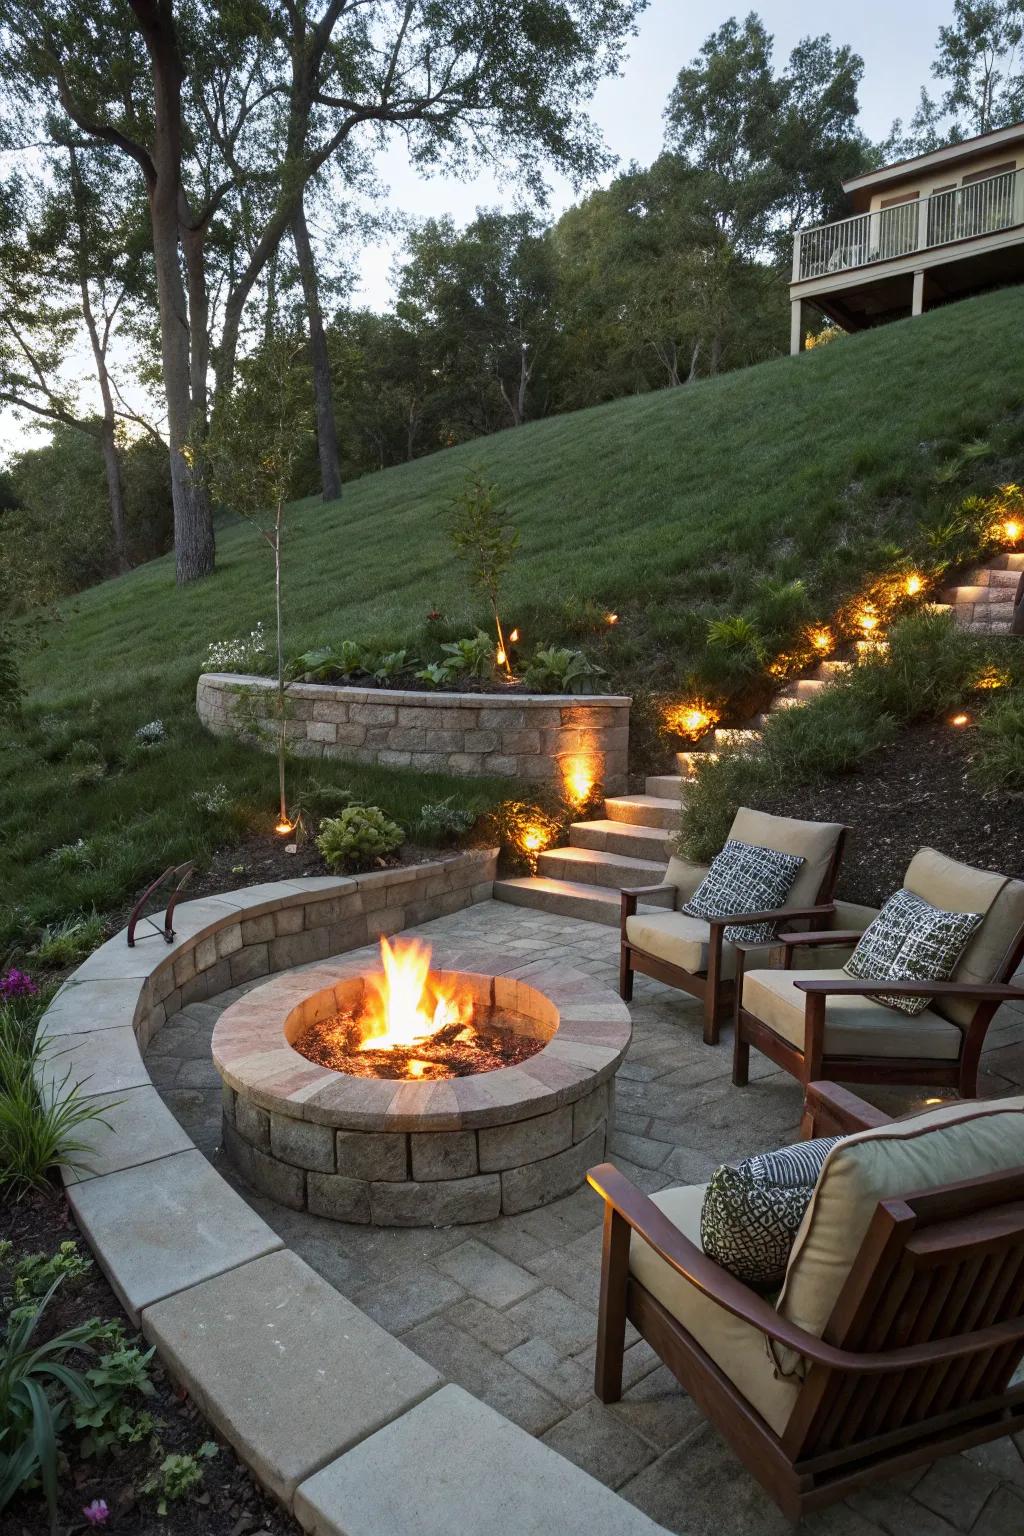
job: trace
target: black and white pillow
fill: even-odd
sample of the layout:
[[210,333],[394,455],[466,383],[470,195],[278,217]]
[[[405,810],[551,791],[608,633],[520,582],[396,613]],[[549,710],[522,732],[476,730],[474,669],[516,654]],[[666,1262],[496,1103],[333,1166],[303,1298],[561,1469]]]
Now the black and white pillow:
[[831,1148],[843,1138],[837,1136],[820,1138],[718,1168],[707,1186],[701,1213],[700,1233],[703,1252],[740,1279],[753,1286],[769,1286],[781,1282],[787,1266],[792,1243],[811,1198],[822,1167]]
[[[843,969],[850,977],[867,980],[918,981],[950,979],[968,942],[985,914],[949,912],[934,906],[908,890],[902,889],[888,899],[878,915],[864,932]],[[880,993],[872,996],[874,1001],[912,1016],[921,1014],[930,1005],[927,997],[896,996]]]
[[[722,918],[749,912],[780,908],[787,898],[804,859],[798,856],[730,839],[712,861],[707,874],[688,902],[680,908],[686,914],[702,918]],[[727,941],[767,945],[775,939],[776,925],[771,923],[731,926],[724,930]]]

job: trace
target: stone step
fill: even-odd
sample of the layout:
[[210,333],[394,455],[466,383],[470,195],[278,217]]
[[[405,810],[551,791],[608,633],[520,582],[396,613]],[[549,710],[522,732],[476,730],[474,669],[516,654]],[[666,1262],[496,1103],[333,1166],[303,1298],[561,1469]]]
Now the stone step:
[[[621,906],[619,892],[614,889],[547,877],[517,877],[494,881],[493,899],[558,915],[578,918],[612,927],[619,927]],[[668,906],[668,896],[639,904],[640,912],[649,906]]]
[[538,856],[537,871],[539,875],[555,879],[573,881],[585,884],[618,888],[629,888],[660,882],[664,876],[668,853],[656,860],[638,858],[622,854],[572,846],[565,846],[561,848],[542,851]]
[[645,796],[654,799],[671,800],[673,804],[678,805],[685,782],[683,778],[677,775],[656,775],[647,777],[645,781]]
[[680,774],[684,780],[693,778],[696,766],[709,758],[713,761],[717,754],[708,748],[680,751],[675,754],[676,765]]
[[675,781],[676,791],[663,798],[651,793],[607,798],[605,802],[606,816],[612,821],[631,825],[674,830],[678,825],[681,796],[681,781]]
[[959,607],[966,604],[1005,605],[1014,606],[1014,591],[1004,587],[984,585],[962,585],[951,589],[946,595],[952,604]]
[[626,823],[612,820],[594,820],[572,824],[569,830],[570,845],[575,848],[589,849],[641,859],[661,860],[669,857],[668,843],[678,829],[679,811],[676,807],[673,829]]
[[736,749],[755,750],[761,741],[761,732],[755,729],[717,728],[713,734],[715,748],[727,747]]
[[971,573],[968,584],[1008,589],[1011,593],[1015,591],[1020,581],[1021,572],[1017,570],[988,567],[983,567]]
[[823,681],[812,676],[795,680],[789,684],[775,696],[772,705],[774,707],[784,700],[791,704],[796,703],[806,703],[822,691],[827,684]]
[[837,659],[829,659],[819,663],[812,675],[813,679],[825,683],[831,682],[851,669],[852,663]]
[[987,619],[967,618],[958,620],[958,628],[970,633],[983,634],[1010,634],[1010,617],[1005,618],[991,620]]
[[1024,552],[1007,552],[993,558],[989,563],[988,568],[1020,572],[1024,571]]

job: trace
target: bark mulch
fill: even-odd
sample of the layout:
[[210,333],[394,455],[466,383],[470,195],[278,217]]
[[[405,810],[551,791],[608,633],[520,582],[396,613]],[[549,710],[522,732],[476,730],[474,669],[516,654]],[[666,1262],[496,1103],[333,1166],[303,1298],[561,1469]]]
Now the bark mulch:
[[[99,1459],[83,1459],[75,1455],[73,1433],[64,1437],[69,1460],[60,1479],[59,1532],[65,1536],[93,1530],[82,1511],[95,1500],[105,1500],[110,1516],[98,1529],[124,1536],[286,1536],[298,1536],[299,1525],[263,1492],[229,1447],[221,1445],[218,1456],[202,1461],[203,1485],[168,1504],[166,1517],[158,1515],[156,1495],[143,1493],[141,1486],[167,1454],[194,1454],[203,1443],[217,1438],[189,1397],[173,1384],[154,1357],[149,1368],[156,1393],[143,1404],[158,1422],[159,1451],[148,1443],[124,1447]],[[36,1253],[53,1254],[62,1242],[73,1239],[84,1257],[90,1253],[60,1192],[33,1196],[0,1207],[0,1237],[11,1240],[15,1257]],[[40,1340],[92,1318],[120,1321],[132,1341],[135,1332],[95,1263],[86,1277],[62,1284],[44,1316]],[[0,1536],[42,1536],[50,1530],[45,1503],[38,1491],[19,1494],[0,1515]]]
[[918,847],[929,845],[960,861],[1024,879],[1024,795],[982,796],[967,776],[972,746],[972,729],[930,724],[906,729],[895,743],[875,754],[861,771],[771,797],[761,807],[767,811],[808,819],[846,822],[852,829],[839,881],[839,892],[847,900],[878,906],[901,885],[906,868]]

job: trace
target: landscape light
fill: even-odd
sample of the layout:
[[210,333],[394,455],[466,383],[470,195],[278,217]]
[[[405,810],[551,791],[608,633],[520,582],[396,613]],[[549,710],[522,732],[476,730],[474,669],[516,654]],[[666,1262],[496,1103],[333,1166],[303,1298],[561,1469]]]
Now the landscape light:
[[879,620],[877,614],[867,608],[858,615],[857,622],[860,628],[866,632],[871,632],[877,627]]
[[923,585],[923,581],[921,576],[915,573],[908,576],[905,582],[905,591],[908,596],[916,596],[922,589]]
[[970,723],[970,716],[965,712],[960,712],[951,717],[950,724],[956,727],[964,727]]
[[294,830],[294,824],[282,818],[275,826],[274,831],[279,835],[286,835],[290,833]]
[[1021,536],[1022,528],[1021,523],[1016,520],[1011,519],[1003,522],[1003,532],[1007,540],[1012,543],[1017,543]]
[[619,615],[613,611],[606,614],[606,622],[610,625],[616,625],[619,621]]
[[585,761],[580,760],[568,765],[564,775],[565,788],[570,799],[577,805],[582,805],[587,801],[594,787],[595,779],[590,767]]
[[510,643],[514,644],[518,642],[520,638],[520,633],[517,627],[511,631],[509,638]]
[[826,627],[821,627],[811,631],[810,640],[815,649],[823,652],[832,649],[834,642],[831,631]]
[[692,740],[696,740],[707,732],[720,718],[718,713],[701,701],[685,701],[678,704],[668,706],[663,717],[666,728],[672,732]]

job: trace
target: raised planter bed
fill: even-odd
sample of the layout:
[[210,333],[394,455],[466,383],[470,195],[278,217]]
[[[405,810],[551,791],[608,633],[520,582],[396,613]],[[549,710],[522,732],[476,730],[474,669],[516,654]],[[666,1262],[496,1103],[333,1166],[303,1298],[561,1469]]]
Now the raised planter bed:
[[[508,777],[534,783],[599,784],[611,795],[626,789],[630,700],[628,696],[533,695],[522,693],[437,693],[351,687],[331,684],[293,683],[288,688],[286,732],[291,750],[297,754],[474,777]],[[256,675],[205,673],[198,680],[196,702],[198,717],[215,735],[236,736],[271,751],[276,741],[273,714],[275,681]]]

